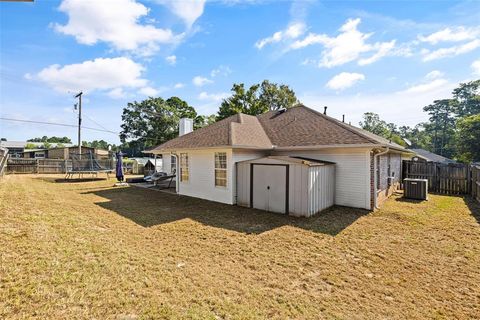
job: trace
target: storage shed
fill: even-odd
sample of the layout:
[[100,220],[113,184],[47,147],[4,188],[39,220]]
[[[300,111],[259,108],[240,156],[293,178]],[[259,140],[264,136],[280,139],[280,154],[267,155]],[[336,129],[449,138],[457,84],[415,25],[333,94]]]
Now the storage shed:
[[280,156],[269,156],[263,158],[237,162],[237,205],[280,213],[286,213],[296,216],[311,216],[329,207],[334,205],[335,179],[335,165],[331,162],[298,157]]

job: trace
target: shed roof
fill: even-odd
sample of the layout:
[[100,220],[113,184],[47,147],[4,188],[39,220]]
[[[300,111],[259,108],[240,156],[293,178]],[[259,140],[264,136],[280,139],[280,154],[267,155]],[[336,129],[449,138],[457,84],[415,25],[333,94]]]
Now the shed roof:
[[253,159],[242,161],[240,162],[247,163],[260,163],[263,161],[270,160],[274,160],[284,162],[309,166],[330,165],[334,165],[335,163],[333,162],[315,159],[306,158],[302,157],[286,156],[266,156],[268,157],[256,158],[258,159]]

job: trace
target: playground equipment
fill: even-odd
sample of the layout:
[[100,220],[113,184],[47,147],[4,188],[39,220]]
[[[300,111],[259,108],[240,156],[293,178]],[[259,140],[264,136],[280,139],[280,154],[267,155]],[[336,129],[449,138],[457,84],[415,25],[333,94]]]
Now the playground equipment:
[[65,179],[73,178],[75,174],[78,174],[79,178],[83,178],[84,175],[92,175],[92,177],[97,177],[99,173],[107,173],[107,179],[109,178],[109,174],[114,172],[113,159],[101,160],[97,159],[95,155],[90,151],[86,153],[70,153],[70,158],[72,165],[71,169],[67,170],[67,173]]

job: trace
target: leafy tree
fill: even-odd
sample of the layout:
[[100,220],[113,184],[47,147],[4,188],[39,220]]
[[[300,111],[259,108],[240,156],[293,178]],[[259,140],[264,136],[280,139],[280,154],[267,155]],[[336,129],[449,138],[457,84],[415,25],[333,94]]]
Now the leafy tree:
[[440,100],[436,100],[431,104],[423,108],[430,116],[429,121],[431,122],[425,125],[425,129],[431,134],[433,146],[432,145],[433,152],[448,157],[454,156],[454,141],[455,121],[454,112],[457,105],[457,101],[452,99],[444,99]]
[[47,149],[51,148],[52,146],[50,142],[46,141],[44,142],[43,143],[42,148]]
[[293,90],[287,85],[272,83],[265,79],[261,84],[255,84],[246,89],[243,83],[233,85],[231,90],[233,95],[223,100],[218,112],[216,119],[217,121],[238,113],[242,113],[252,115],[258,115],[266,112],[270,110],[277,110],[281,108],[289,108],[299,102]]
[[141,151],[157,145],[176,137],[178,133],[179,119],[185,117],[194,119],[194,126],[198,127],[203,125],[204,119],[198,116],[194,108],[184,101],[175,96],[165,100],[159,97],[154,99],[152,97],[140,102],[128,103],[123,111],[120,138],[124,147],[128,140],[128,147],[132,155],[140,155]]
[[108,146],[110,145],[107,141],[103,140],[93,140],[92,142],[82,141],[82,146],[89,147],[93,148],[100,149],[108,150]]
[[27,140],[29,142],[40,142],[59,143],[68,143],[68,144],[72,143],[71,139],[67,137],[58,137],[54,136],[50,137],[44,136],[43,137],[35,138]]
[[371,112],[366,112],[368,113],[364,113],[363,117],[364,121],[360,123],[361,128],[375,134],[386,138],[390,136],[391,132],[389,128],[387,123],[383,120],[381,120],[378,114]]
[[28,143],[25,145],[25,149],[35,149],[38,147],[34,144],[32,143]]
[[480,162],[480,113],[475,115],[469,116],[461,119],[457,122],[457,126],[458,130],[456,134],[456,144],[458,152],[458,159],[462,161],[469,162]]
[[408,140],[410,144],[409,148],[419,148],[428,150],[431,149],[431,141],[430,136],[425,129],[425,123],[421,123],[416,125],[416,126],[412,128],[408,126],[402,126],[398,128],[398,133],[401,138]]
[[379,114],[368,112],[363,115],[364,122],[360,122],[360,125],[363,129],[385,138],[393,142],[406,147],[406,143],[398,133],[398,129],[396,125],[392,123],[388,123],[385,121],[380,119]]
[[453,95],[456,100],[455,108],[456,107],[455,113],[460,117],[462,117],[479,114],[480,112],[480,79],[466,83],[461,83],[458,88],[454,89]]

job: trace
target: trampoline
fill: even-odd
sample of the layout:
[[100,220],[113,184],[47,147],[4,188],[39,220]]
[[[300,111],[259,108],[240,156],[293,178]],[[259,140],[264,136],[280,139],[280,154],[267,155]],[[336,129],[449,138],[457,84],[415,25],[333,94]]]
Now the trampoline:
[[[97,177],[99,173],[107,173],[107,179],[109,178],[109,174],[114,172],[113,160],[105,160],[107,161],[98,160],[94,154],[90,151],[86,153],[70,153],[70,158],[72,166],[67,171],[65,179],[71,179],[77,174],[79,178],[83,178],[83,175],[90,175],[93,177]],[[99,161],[103,162],[102,166]]]

